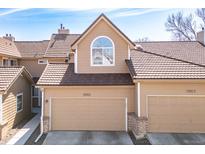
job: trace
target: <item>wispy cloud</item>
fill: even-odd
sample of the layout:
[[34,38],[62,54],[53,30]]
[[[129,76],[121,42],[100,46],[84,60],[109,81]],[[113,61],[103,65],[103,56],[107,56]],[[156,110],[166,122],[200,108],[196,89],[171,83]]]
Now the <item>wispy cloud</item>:
[[4,16],[16,13],[16,12],[25,11],[23,10],[28,10],[28,8],[20,8],[16,9],[10,9],[6,11],[0,13],[0,16]]
[[114,14],[113,17],[122,17],[133,16],[137,16],[151,13],[155,12],[159,12],[169,10],[167,9],[144,9],[146,10],[142,9],[142,11],[138,9],[137,10],[133,10],[121,12]]
[[53,10],[59,11],[72,12],[82,12],[93,13],[96,12],[94,13],[99,12],[111,12],[117,10],[119,10],[119,8],[60,8],[56,9],[50,9]]

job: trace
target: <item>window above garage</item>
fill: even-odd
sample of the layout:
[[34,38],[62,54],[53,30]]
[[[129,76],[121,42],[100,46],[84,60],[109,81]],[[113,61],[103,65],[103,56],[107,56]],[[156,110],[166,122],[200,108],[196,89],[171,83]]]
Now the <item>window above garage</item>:
[[91,46],[91,66],[114,66],[115,64],[115,49],[113,41],[108,37],[106,36],[99,36],[92,41]]
[[48,60],[46,59],[39,59],[38,62],[38,64],[45,64],[43,65],[48,64]]

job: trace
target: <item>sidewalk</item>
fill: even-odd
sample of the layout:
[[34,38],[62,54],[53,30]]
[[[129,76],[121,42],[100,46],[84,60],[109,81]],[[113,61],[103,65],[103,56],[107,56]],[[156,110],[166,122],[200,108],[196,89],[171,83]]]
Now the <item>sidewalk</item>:
[[26,123],[22,129],[18,131],[18,133],[13,136],[7,143],[7,145],[24,145],[28,139],[29,139],[32,134],[36,129],[39,126],[40,122],[40,117],[41,115],[39,111],[37,109],[37,115],[31,119],[28,123]]

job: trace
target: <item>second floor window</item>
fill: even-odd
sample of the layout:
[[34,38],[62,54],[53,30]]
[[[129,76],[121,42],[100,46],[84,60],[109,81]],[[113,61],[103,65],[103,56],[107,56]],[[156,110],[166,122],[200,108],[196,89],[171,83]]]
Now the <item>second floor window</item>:
[[3,66],[16,66],[17,65],[17,61],[13,59],[3,59]]
[[38,64],[48,64],[48,60],[46,59],[39,59],[38,62]]
[[109,38],[105,36],[101,36],[94,39],[94,40],[91,44],[91,66],[114,66],[114,45],[113,41]]

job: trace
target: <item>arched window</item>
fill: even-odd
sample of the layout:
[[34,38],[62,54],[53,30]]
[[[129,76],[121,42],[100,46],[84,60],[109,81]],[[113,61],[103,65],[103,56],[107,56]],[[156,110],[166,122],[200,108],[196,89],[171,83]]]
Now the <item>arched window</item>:
[[113,41],[109,38],[105,36],[102,36],[95,38],[91,44],[91,66],[113,66],[114,64],[114,45]]

